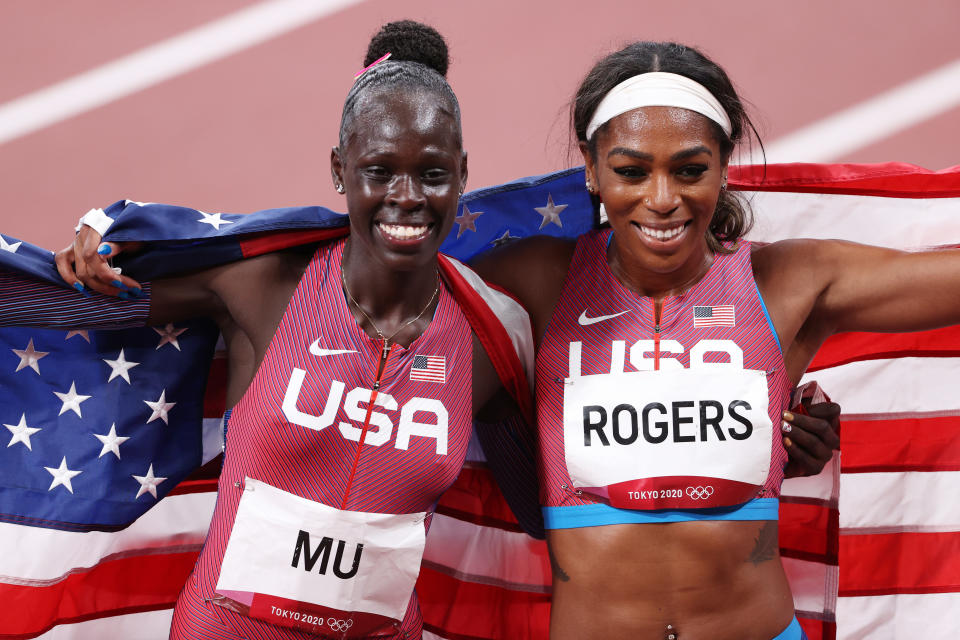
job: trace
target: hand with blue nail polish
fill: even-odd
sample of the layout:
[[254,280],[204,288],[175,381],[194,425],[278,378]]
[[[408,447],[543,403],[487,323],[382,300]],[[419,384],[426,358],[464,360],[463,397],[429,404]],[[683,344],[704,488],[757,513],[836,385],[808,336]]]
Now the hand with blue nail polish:
[[117,243],[103,242],[99,233],[87,226],[82,226],[75,238],[73,244],[55,253],[55,261],[57,269],[62,278],[82,294],[89,295],[93,291],[126,299],[138,298],[142,293],[142,288],[138,282],[121,274],[112,265],[112,260],[121,254],[130,252],[139,248],[139,243]]

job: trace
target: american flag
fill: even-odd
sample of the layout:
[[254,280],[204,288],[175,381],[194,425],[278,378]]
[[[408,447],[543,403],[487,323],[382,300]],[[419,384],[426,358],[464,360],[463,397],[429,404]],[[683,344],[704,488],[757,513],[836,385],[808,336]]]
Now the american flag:
[[441,356],[425,355],[416,354],[414,358],[410,372],[410,380],[445,383],[445,357]]
[[[960,462],[960,403],[954,385],[960,365],[960,327],[908,334],[840,334],[820,349],[805,380],[816,379],[844,409],[842,453],[818,477],[786,481],[780,507],[781,556],[802,625],[812,640],[919,636],[953,640],[960,603],[960,501],[956,500]],[[186,480],[127,528],[81,533],[0,521],[0,543],[17,553],[0,554],[0,636],[20,639],[167,638],[172,605],[200,549],[216,496],[213,482]],[[550,564],[544,543],[525,535],[500,491],[479,446],[471,446],[464,471],[436,508],[417,587],[428,639],[455,638],[545,640],[550,614]],[[934,173],[906,165],[770,165],[763,171],[731,166],[730,187],[750,193],[758,219],[753,240],[774,241],[788,237],[836,237],[901,248],[931,247],[943,243],[943,229],[960,229],[960,168]],[[552,193],[555,204],[571,204],[561,214],[564,230],[576,235],[593,224],[580,168],[465,194],[463,211],[470,211],[475,228],[449,236],[443,251],[466,259],[509,231],[514,238],[536,233],[544,217],[536,212]],[[52,372],[53,341],[29,330],[3,345],[0,387],[20,376],[38,376],[29,365],[15,372],[32,337],[35,351],[52,353],[38,361],[42,377]],[[72,454],[61,450],[37,468],[36,494],[72,495],[61,485],[48,489],[63,457],[70,471],[77,470]],[[110,369],[103,359],[118,360],[119,348],[112,342],[87,378],[76,378],[76,393],[95,397],[81,403],[84,421],[95,419],[86,409],[100,400],[80,380],[108,380]],[[130,502],[138,491],[133,475],[145,477],[148,458],[139,458],[139,467],[117,476],[114,486]],[[46,428],[17,402],[12,412],[0,414],[0,423],[18,427],[22,413],[29,428]],[[207,387],[206,418],[220,415],[211,397],[222,397],[223,377],[218,373]],[[28,251],[26,242],[13,253],[0,247],[0,267],[9,268]],[[87,458],[94,463],[104,446],[90,434]],[[6,475],[0,493],[21,487],[18,476]],[[159,496],[174,476],[155,464],[154,476],[171,476],[157,486]],[[54,526],[63,519],[52,504],[42,518]],[[261,225],[250,215],[248,232],[284,226]],[[115,502],[108,497],[90,508],[109,512]],[[30,452],[19,441],[6,448],[20,456]],[[86,473],[71,478],[74,491],[80,493]],[[143,364],[130,370],[131,383],[139,384]],[[147,349],[155,349],[161,337],[149,330]],[[79,345],[82,338],[62,333],[60,342]],[[62,403],[51,391],[48,398],[56,415]],[[190,233],[186,224],[165,228],[164,232]],[[146,357],[124,347],[127,362]],[[167,391],[167,402],[184,402],[184,396]],[[28,436],[37,451],[43,431]],[[132,501],[152,505],[149,492]],[[97,434],[110,434],[106,415]],[[248,222],[233,216],[225,229]],[[161,252],[155,263],[170,262],[170,253]],[[135,411],[149,408],[135,395]],[[67,392],[72,378],[53,391]],[[168,411],[172,423],[182,404]],[[52,418],[76,419],[72,411]],[[309,221],[295,224],[301,236]],[[0,295],[0,319],[3,323],[4,295]],[[156,353],[174,356],[168,345]],[[184,347],[193,329],[181,335]],[[131,440],[118,446],[123,456]],[[118,437],[127,435],[117,422]]]
[[735,327],[735,309],[733,305],[720,305],[718,306],[694,306],[693,311],[693,327],[699,327],[720,326]]
[[0,522],[18,522],[75,531],[120,529],[144,513],[202,461],[202,437],[195,429],[203,417],[203,393],[211,354],[210,333],[184,326],[166,331],[135,329],[108,332],[13,329],[0,332],[0,368],[5,376],[0,391],[0,422],[11,437],[0,453]]

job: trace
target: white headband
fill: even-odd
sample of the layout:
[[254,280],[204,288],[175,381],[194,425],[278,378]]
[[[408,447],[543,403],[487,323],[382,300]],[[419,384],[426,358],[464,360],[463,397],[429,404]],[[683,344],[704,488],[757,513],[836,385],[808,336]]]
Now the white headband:
[[703,86],[690,78],[677,74],[661,72],[650,72],[631,77],[617,85],[607,93],[596,110],[586,130],[586,137],[588,141],[600,126],[617,116],[635,109],[648,106],[661,106],[685,108],[701,114],[717,123],[729,137],[732,129],[729,117],[715,97]]

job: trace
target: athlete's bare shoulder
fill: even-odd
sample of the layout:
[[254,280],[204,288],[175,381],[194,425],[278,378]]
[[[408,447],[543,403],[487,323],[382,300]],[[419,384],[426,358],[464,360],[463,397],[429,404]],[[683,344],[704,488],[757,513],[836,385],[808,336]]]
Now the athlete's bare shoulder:
[[754,247],[751,256],[754,277],[785,354],[785,360],[793,378],[798,379],[827,335],[832,333],[833,322],[815,310],[829,282],[829,275],[837,260],[837,241],[809,239],[790,239]]
[[472,261],[471,265],[484,279],[513,293],[532,315],[536,325],[547,321],[560,294],[576,245],[576,240],[546,236],[531,236],[482,254]]
[[211,275],[210,286],[226,306],[233,321],[255,333],[260,333],[259,328],[263,327],[271,332],[276,326],[306,269],[316,249],[316,245],[307,245],[273,252],[226,265],[218,272]]
[[271,307],[280,306],[281,312],[300,279],[315,249],[313,246],[288,249],[157,280],[152,283],[150,324],[159,324],[197,317],[208,317],[218,322],[222,328],[228,323],[250,326],[249,321]]
[[[788,239],[769,243],[753,243],[751,257],[754,275],[762,290],[766,289],[775,297],[781,292],[792,290],[795,296],[798,287],[804,282],[812,283],[820,280],[819,272],[823,269],[829,250],[829,242],[810,239]],[[783,288],[789,284],[791,289]]]

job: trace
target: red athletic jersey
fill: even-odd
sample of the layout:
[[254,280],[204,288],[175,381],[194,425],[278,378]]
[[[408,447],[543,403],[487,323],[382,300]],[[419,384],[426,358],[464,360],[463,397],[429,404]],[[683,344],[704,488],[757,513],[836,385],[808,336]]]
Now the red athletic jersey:
[[[780,486],[787,457],[779,432],[782,411],[786,408],[791,388],[777,337],[752,275],[750,243],[743,242],[734,254],[718,254],[704,278],[684,295],[665,298],[658,328],[653,300],[626,289],[610,271],[605,257],[612,230],[595,231],[580,237],[558,302],[538,352],[536,362],[536,400],[540,446],[541,497],[547,529],[619,523],[711,519],[775,519]],[[737,508],[716,510],[662,509],[651,511],[616,509],[576,490],[568,469],[564,441],[563,406],[565,381],[572,375],[588,376],[617,371],[631,372],[642,368],[660,371],[666,358],[677,360],[684,369],[691,368],[691,352],[703,363],[726,362],[729,355],[705,348],[709,345],[728,344],[732,350],[742,350],[743,370],[765,371],[768,400],[767,414],[773,426],[769,472],[765,482],[757,483],[756,497]],[[570,372],[571,362],[580,367],[580,372]],[[644,367],[635,366],[642,359]]]
[[[296,495],[345,510],[385,513],[412,513],[432,510],[439,496],[453,483],[463,464],[472,428],[472,332],[466,318],[446,288],[441,286],[438,306],[428,329],[407,348],[394,345],[383,375],[370,425],[348,488],[358,450],[360,433],[380,357],[382,343],[367,336],[357,325],[344,298],[340,277],[343,240],[321,247],[311,261],[290,302],[257,373],[230,418],[216,508],[207,540],[195,569],[177,605],[173,633],[175,637],[311,638],[310,634],[271,625],[201,601],[212,596],[246,475]],[[413,593],[399,637],[421,637],[422,621]]]

